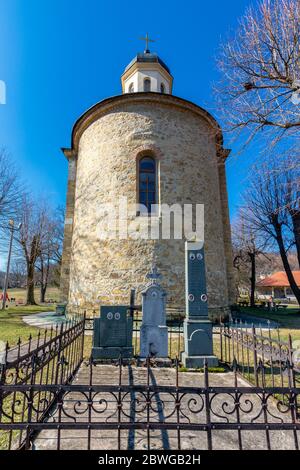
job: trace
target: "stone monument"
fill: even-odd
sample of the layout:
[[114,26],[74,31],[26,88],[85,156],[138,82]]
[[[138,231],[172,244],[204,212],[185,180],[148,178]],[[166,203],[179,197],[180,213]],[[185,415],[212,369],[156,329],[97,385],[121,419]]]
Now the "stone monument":
[[218,366],[218,359],[213,354],[212,328],[212,324],[208,317],[208,308],[206,286],[206,278],[204,252],[204,243],[201,241],[186,242],[185,250],[186,292],[186,317],[184,323],[184,330],[185,350],[182,355],[182,361],[186,367],[194,368],[203,367],[204,360],[206,359],[209,366]]
[[161,359],[166,359],[168,356],[168,329],[166,325],[166,315],[165,311],[166,297],[166,293],[157,281],[162,276],[157,271],[156,267],[153,267],[151,272],[146,276],[151,281],[142,293],[142,323],[140,331],[140,357],[145,358],[149,356]]
[[94,333],[93,340],[92,357],[94,360],[109,359],[117,359],[120,355],[124,358],[131,358],[133,355],[132,339],[133,325],[133,318],[129,307],[125,306],[101,306],[100,311],[100,318],[94,319]]

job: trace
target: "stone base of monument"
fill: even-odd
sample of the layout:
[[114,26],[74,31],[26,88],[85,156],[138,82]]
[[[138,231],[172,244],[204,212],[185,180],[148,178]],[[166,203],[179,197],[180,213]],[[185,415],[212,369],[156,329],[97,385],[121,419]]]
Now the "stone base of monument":
[[190,317],[184,321],[185,350],[182,354],[181,359],[185,367],[192,368],[202,368],[206,359],[209,367],[214,367],[218,366],[218,361],[217,357],[213,355],[212,328],[212,323],[206,318]]
[[[155,357],[151,357],[150,359],[150,363],[151,367],[156,367],[160,368],[167,367],[172,367],[172,360],[169,358],[163,357],[165,358]],[[147,365],[147,358],[139,357],[137,362],[137,366],[141,366],[144,367]]]
[[183,361],[184,367],[194,369],[203,368],[205,361],[207,362],[208,367],[217,367],[219,363],[218,364],[218,359],[217,357],[213,355],[209,356],[208,355],[198,356],[187,356],[185,352],[183,352],[181,358],[182,363]]
[[116,347],[93,347],[92,350],[92,357],[94,361],[102,361],[102,360],[106,362],[110,360],[115,360],[119,358],[120,356],[124,359],[131,359],[133,356],[133,347],[124,347],[120,348]]
[[145,358],[149,356],[157,358],[168,358],[168,330],[167,326],[161,325],[157,326],[142,324],[140,331],[140,357]]

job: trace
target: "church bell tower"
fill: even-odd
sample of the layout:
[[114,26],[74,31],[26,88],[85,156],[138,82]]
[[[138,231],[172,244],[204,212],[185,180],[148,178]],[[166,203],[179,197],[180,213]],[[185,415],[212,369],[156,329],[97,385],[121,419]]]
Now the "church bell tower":
[[164,62],[160,59],[156,53],[149,52],[149,43],[154,41],[148,38],[148,33],[144,39],[146,42],[146,50],[142,53],[138,53],[136,57],[129,63],[121,77],[122,89],[123,94],[127,93],[146,92],[153,92],[167,94],[172,94],[172,90],[173,78],[169,69]]

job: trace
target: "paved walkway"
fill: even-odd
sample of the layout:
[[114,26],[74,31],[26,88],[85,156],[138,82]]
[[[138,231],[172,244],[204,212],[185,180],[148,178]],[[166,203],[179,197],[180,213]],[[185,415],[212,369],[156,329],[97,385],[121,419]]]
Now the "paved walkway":
[[237,313],[235,316],[237,323],[233,322],[230,323],[230,326],[244,328],[251,328],[252,324],[258,331],[261,327],[262,330],[276,329],[280,326],[278,322],[261,317],[256,317],[255,314],[251,315],[242,312]]
[[23,317],[22,318],[23,322],[29,325],[29,326],[33,326],[44,329],[53,327],[53,328],[60,324],[65,322],[67,317],[63,316],[65,315],[61,316],[56,315],[54,311],[50,311],[48,312],[43,312],[36,314],[27,315]]
[[[62,323],[67,322],[65,316],[58,316],[53,312],[43,312],[36,314],[27,315],[22,317],[23,322],[31,326],[33,326],[50,331],[51,327],[53,327],[54,332],[57,325],[59,327]],[[29,351],[33,351],[37,348],[38,344],[38,339],[32,339],[30,343],[30,350],[29,347],[29,342],[21,343],[20,348],[16,346],[10,349],[9,349],[7,358],[9,362],[13,362],[20,356],[26,355]],[[41,333],[41,340],[43,340],[43,333]],[[41,345],[43,341],[40,341],[40,345]]]
[[[128,366],[122,368],[122,384],[132,385],[130,391],[122,396],[122,405],[121,422],[142,422],[140,430],[121,430],[121,448],[147,450],[146,416],[147,410],[145,394],[138,390],[138,386],[147,384],[147,369]],[[213,449],[238,449],[240,437],[244,449],[267,449],[267,437],[270,438],[272,449],[295,449],[293,431],[248,431],[226,430],[212,430]],[[62,422],[74,423],[74,429],[61,431],[61,449],[88,449],[88,430],[79,429],[80,423],[87,422],[88,413],[87,396],[80,392],[72,392],[65,396],[62,411]],[[91,411],[91,422],[114,423],[118,421],[117,401],[118,391],[114,394],[108,389],[94,396]],[[180,397],[180,422],[189,423],[205,424],[207,418],[202,393],[185,393]],[[170,392],[153,393],[151,400],[150,417],[152,421],[176,423],[175,394]],[[234,395],[222,393],[214,396],[210,394],[211,422],[236,422],[236,411],[234,405]],[[244,423],[263,423],[263,415],[260,398],[254,394],[247,394],[241,400],[240,421]],[[116,449],[118,445],[118,430],[108,428],[104,430],[91,430],[90,435],[90,448],[96,450]],[[150,441],[151,449],[177,449],[178,443],[177,430],[150,430]],[[119,383],[119,367],[108,365],[93,367],[93,384],[112,386]],[[207,449],[207,432],[199,430],[181,430],[180,435],[182,449]],[[151,369],[150,380],[152,385],[165,385],[174,387],[176,383],[176,370],[169,369]],[[40,433],[35,441],[35,449],[57,449],[57,430],[45,430]],[[179,373],[179,386],[201,388],[204,384],[204,375],[200,373]],[[209,374],[209,387],[234,387],[234,377],[232,373]],[[290,421],[290,413],[282,414],[277,408],[271,396],[268,402],[268,421],[277,423]],[[74,382],[76,385],[89,383],[89,368],[82,366]],[[58,414],[57,409],[49,420],[57,422]],[[238,386],[248,386],[245,381],[239,379]]]

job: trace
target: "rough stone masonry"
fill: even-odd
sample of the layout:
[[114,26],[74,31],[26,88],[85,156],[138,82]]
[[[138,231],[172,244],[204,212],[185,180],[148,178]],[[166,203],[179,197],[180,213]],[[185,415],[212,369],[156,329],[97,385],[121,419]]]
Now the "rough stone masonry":
[[[206,269],[209,312],[211,317],[226,313],[233,300],[234,290],[230,230],[224,160],[229,153],[222,146],[222,134],[215,120],[204,110],[196,105],[177,97],[155,93],[134,93],[110,98],[97,104],[83,115],[74,126],[72,137],[72,148],[63,150],[69,161],[69,173],[61,286],[63,300],[69,302],[69,309],[73,311],[98,309],[99,305],[112,304],[122,305],[128,303],[130,289],[135,288],[137,292],[141,292],[149,266],[155,263],[163,276],[162,286],[168,293],[169,304],[184,307],[184,240],[99,240],[97,229],[100,221],[97,215],[98,204],[115,202],[119,196],[126,196],[129,203],[137,203],[138,173],[138,161],[144,155],[154,156],[158,165],[158,194],[160,203],[173,204],[205,204],[205,218]],[[137,219],[135,214],[129,221]]]

